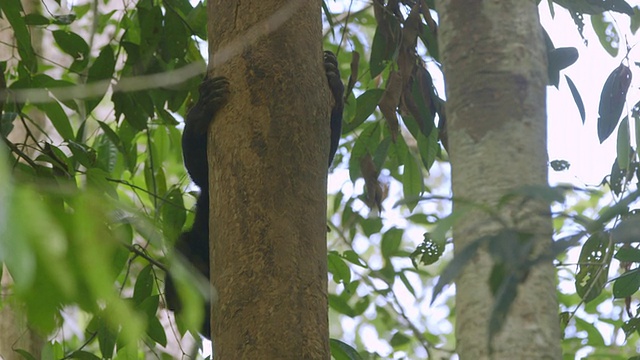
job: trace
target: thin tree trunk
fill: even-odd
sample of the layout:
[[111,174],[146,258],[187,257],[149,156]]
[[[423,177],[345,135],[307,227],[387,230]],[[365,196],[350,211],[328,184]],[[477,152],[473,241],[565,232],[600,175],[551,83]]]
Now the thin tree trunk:
[[214,290],[212,309],[212,327],[213,351],[216,359],[329,359],[327,301],[326,228],[326,180],[329,143],[329,112],[331,103],[322,60],[321,1],[255,0],[210,0],[208,4],[210,57],[214,74],[228,77],[230,81],[230,101],[215,119],[209,134],[211,279]]
[[[546,57],[536,4],[533,0],[491,0],[487,1],[439,1],[440,30],[439,39],[447,86],[447,108],[449,143],[455,210],[460,211],[465,203],[482,204],[497,209],[497,201],[508,191],[524,185],[547,185],[546,115],[545,111]],[[488,354],[487,331],[493,300],[488,281],[493,262],[484,248],[467,266],[456,282],[456,327],[457,349],[461,359],[561,359],[561,353],[555,271],[550,261],[537,265],[518,289],[518,296],[509,313],[503,329],[492,342],[494,354]],[[500,217],[519,231],[534,233],[537,253],[551,245],[552,226],[548,206],[529,201],[518,206],[499,208]],[[482,236],[496,233],[502,226],[485,212],[474,209],[454,225],[453,234],[456,255],[472,241]]]
[[[29,328],[24,313],[20,311],[20,306],[14,302],[11,296],[13,281],[5,267],[0,282],[0,358],[4,360],[16,360],[24,358],[14,349],[21,349],[27,351],[36,358],[40,358],[45,339]],[[9,24],[4,18],[0,18],[0,41],[0,61],[17,61],[13,57],[17,52],[14,47],[16,40]],[[23,151],[29,154],[34,152],[32,147],[25,145],[32,145],[35,139],[27,138],[27,129],[18,121],[12,122],[15,127],[9,135],[9,140],[16,143],[20,143]],[[35,27],[30,27],[32,45],[37,54],[43,54],[43,34],[42,29]],[[41,4],[36,0],[21,0],[25,14],[37,13]],[[29,116],[31,120],[44,128],[47,120],[40,111],[32,111]],[[30,130],[35,137],[40,138],[43,134],[34,127]],[[12,46],[4,45],[12,43]],[[3,78],[5,74],[0,73]]]
[[[29,328],[24,313],[20,311],[20,305],[15,303],[11,298],[12,280],[5,267],[2,275],[0,291],[0,332],[0,359],[7,360],[20,360],[25,358],[14,350],[18,349],[27,351],[37,359],[41,357],[41,351],[44,344],[43,338],[37,335],[37,333]],[[4,265],[0,264],[0,267]]]

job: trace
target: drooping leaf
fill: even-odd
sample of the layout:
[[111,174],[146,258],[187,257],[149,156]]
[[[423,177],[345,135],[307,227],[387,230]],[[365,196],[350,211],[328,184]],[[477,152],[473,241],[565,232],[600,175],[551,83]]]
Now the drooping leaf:
[[599,106],[598,135],[600,143],[604,142],[612,133],[616,127],[623,109],[624,104],[626,100],[626,95],[630,85],[632,76],[629,68],[622,63],[620,66],[613,70],[607,79],[603,87],[601,94]]
[[626,171],[629,165],[630,159],[630,143],[629,126],[628,117],[625,116],[621,122],[618,130],[617,137],[617,159],[618,165],[621,170]]
[[391,71],[387,82],[387,86],[381,99],[380,100],[378,105],[382,114],[383,114],[391,132],[391,138],[394,143],[399,132],[399,121],[396,113],[402,91],[402,79],[399,71]]
[[[404,162],[404,170],[402,178],[403,188],[403,194],[405,199],[417,198],[424,190],[424,185],[422,172],[415,159],[412,153],[408,152]],[[406,203],[412,212],[418,201]]]
[[586,117],[586,114],[583,101],[577,88],[572,80],[566,75],[565,74],[565,78],[569,87],[571,93],[575,103],[579,111],[582,123],[584,125]]
[[343,124],[342,133],[346,134],[352,131],[364,122],[375,110],[379,102],[385,91],[384,89],[372,89],[366,91],[356,99],[356,115],[349,121],[345,121]]

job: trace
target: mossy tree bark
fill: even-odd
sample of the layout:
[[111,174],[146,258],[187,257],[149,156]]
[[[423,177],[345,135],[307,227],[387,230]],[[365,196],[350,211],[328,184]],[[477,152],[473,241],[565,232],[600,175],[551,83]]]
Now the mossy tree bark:
[[211,278],[214,294],[212,309],[212,339],[216,359],[329,359],[327,301],[326,231],[326,181],[329,146],[329,116],[331,100],[322,60],[321,1],[257,0],[209,0],[208,4],[209,30],[210,73],[228,77],[231,85],[229,102],[215,119],[209,133]]
[[[470,242],[485,235],[494,234],[508,224],[518,232],[532,234],[538,254],[551,244],[552,226],[548,206],[534,201],[514,201],[513,206],[497,207],[498,200],[509,191],[521,185],[547,185],[546,115],[545,111],[546,55],[535,1],[511,0],[468,1],[439,1],[440,30],[439,41],[447,87],[447,120],[455,211],[464,210],[466,204],[489,206],[498,212],[502,224],[485,212],[469,206],[462,220],[454,225],[453,233],[455,253],[459,254]],[[488,353],[487,332],[493,300],[488,281],[493,264],[491,257],[484,248],[467,266],[456,282],[456,327],[457,349],[461,359],[561,359],[561,352],[555,271],[550,260],[535,267],[518,287],[518,294],[502,330],[493,341],[493,354]]]

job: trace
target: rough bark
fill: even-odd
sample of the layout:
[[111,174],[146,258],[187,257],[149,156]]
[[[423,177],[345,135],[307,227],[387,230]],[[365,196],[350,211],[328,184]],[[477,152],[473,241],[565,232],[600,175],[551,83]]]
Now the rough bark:
[[[546,57],[535,0],[494,0],[478,1],[458,0],[439,2],[440,29],[439,40],[447,87],[447,108],[449,143],[455,210],[461,210],[469,203],[486,205],[496,209],[497,200],[511,189],[526,185],[547,185],[546,115],[545,111]],[[486,249],[479,252],[456,281],[456,327],[457,349],[461,359],[560,359],[561,355],[555,271],[550,261],[537,266],[518,288],[518,296],[501,331],[493,341],[493,355],[488,354],[487,332],[493,298],[487,283],[493,262]],[[500,217],[519,230],[534,233],[538,253],[551,244],[552,225],[546,205],[529,202],[523,205],[500,209]],[[484,235],[495,233],[501,226],[485,212],[472,209],[453,229],[455,252],[459,253],[470,242]]]
[[330,98],[322,61],[321,1],[249,0],[210,0],[208,4],[209,22],[209,49],[213,75],[228,76],[231,85],[229,102],[215,119],[209,133],[211,278],[213,287],[212,322],[213,351],[216,359],[329,359],[327,301],[326,231],[326,180],[329,143],[329,122]]

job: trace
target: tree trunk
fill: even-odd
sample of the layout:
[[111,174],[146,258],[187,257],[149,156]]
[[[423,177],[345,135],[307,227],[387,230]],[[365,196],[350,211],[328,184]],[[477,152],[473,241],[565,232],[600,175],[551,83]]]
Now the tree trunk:
[[[547,185],[546,116],[545,112],[546,56],[535,0],[492,0],[487,1],[439,1],[440,30],[439,39],[447,86],[447,112],[450,156],[455,210],[459,211],[468,203],[488,206],[498,211],[500,217],[519,231],[533,233],[537,254],[551,245],[552,226],[548,206],[532,202],[497,209],[497,201],[508,191],[524,185]],[[518,288],[518,294],[501,332],[492,340],[493,354],[489,354],[487,333],[490,314],[494,302],[488,283],[493,262],[485,247],[470,262],[456,282],[456,322],[457,349],[461,359],[561,359],[561,353],[555,271],[550,261],[537,265]],[[472,210],[455,223],[453,231],[455,253],[459,254],[470,242],[485,235],[495,234],[502,226],[484,211]]]
[[[20,305],[11,299],[12,285],[13,281],[9,275],[5,266],[0,282],[0,359],[7,360],[20,360],[25,358],[22,355],[14,350],[24,350],[31,354],[34,358],[39,359],[41,355],[41,351],[45,341],[34,331],[29,328],[24,313],[20,311]],[[0,267],[4,266],[0,263]]]
[[[13,350],[20,349],[25,350],[36,358],[40,358],[45,340],[28,327],[27,320],[20,308],[19,304],[15,303],[11,297],[13,282],[6,268],[1,269],[2,277],[0,281],[0,359],[7,360],[14,360],[23,359],[23,356]],[[15,47],[16,39],[7,20],[1,17],[0,20],[0,47],[0,61],[17,61],[14,57],[16,52]],[[14,128],[7,138],[14,143],[22,143],[21,150],[28,154],[34,154],[33,147],[26,145],[32,145],[32,139],[26,136],[27,129],[20,121],[14,121]],[[46,119],[41,111],[31,111],[29,115],[31,121],[38,125],[29,129],[36,138],[41,138],[43,134],[38,130],[46,127]],[[32,45],[37,54],[44,54],[42,47],[43,41],[43,32],[41,28],[30,27]],[[39,11],[40,5],[37,0],[21,0],[25,14],[35,13]],[[0,73],[1,78],[6,75]],[[5,266],[0,263],[0,267]]]
[[331,105],[329,90],[322,63],[321,1],[257,0],[209,0],[208,4],[209,24],[209,49],[213,75],[228,76],[231,85],[229,102],[215,119],[209,133],[211,281],[214,291],[212,305],[212,328],[213,350],[216,359],[329,359],[327,299],[326,232],[326,181],[329,146],[329,113]]

